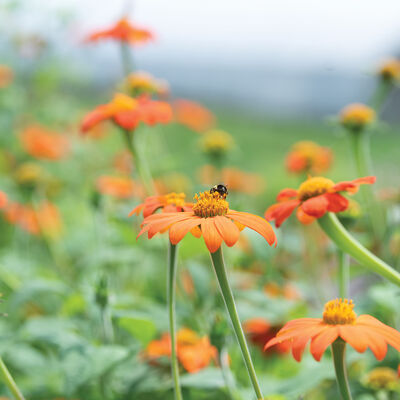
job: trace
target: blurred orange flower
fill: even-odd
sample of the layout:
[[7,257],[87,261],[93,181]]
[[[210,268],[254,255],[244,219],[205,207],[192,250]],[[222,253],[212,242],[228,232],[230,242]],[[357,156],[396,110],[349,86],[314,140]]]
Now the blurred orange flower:
[[99,193],[121,199],[126,199],[131,197],[135,195],[135,182],[131,178],[124,176],[113,176],[103,175],[98,178],[96,182],[96,187]]
[[120,93],[117,93],[110,103],[97,106],[94,110],[86,114],[81,124],[81,131],[85,133],[101,122],[107,120],[111,120],[123,129],[128,130],[134,130],[138,125],[141,122],[151,126],[160,123],[167,123],[171,121],[172,117],[172,111],[171,107],[168,103],[161,101],[155,101],[144,95],[136,99]]
[[166,95],[169,89],[166,81],[154,78],[151,74],[146,72],[138,71],[132,73],[128,75],[125,82],[125,86],[131,91],[134,96],[137,96],[143,94],[149,94]]
[[340,121],[344,127],[348,128],[348,129],[357,131],[362,129],[366,126],[374,121],[376,117],[375,111],[371,108],[363,104],[359,103],[355,103],[349,105],[342,109],[340,113]]
[[277,333],[276,337],[268,341],[265,346],[265,350],[275,345],[285,343],[289,345],[292,350],[292,354],[296,361],[301,361],[302,355],[306,345],[311,340],[310,352],[316,361],[320,360],[327,347],[333,343],[337,338],[340,338],[349,344],[358,352],[363,353],[369,347],[378,360],[382,360],[386,356],[388,343],[400,352],[400,332],[384,324],[370,315],[363,315],[357,316],[353,309],[354,306],[351,300],[343,299],[336,299],[326,303],[322,319],[320,318],[303,318],[290,321]]
[[36,207],[29,205],[25,205],[14,202],[9,204],[6,208],[4,214],[5,219],[10,223],[19,226],[24,230],[31,234],[36,235],[42,234],[46,236],[53,237],[59,236],[62,230],[62,221],[57,207],[53,204],[47,201],[41,203]]
[[224,168],[219,172],[213,165],[205,165],[200,169],[199,176],[200,181],[205,185],[211,186],[215,182],[223,182],[230,192],[235,192],[244,193],[250,195],[256,195],[263,191],[265,187],[265,183],[262,177],[258,174],[245,172],[237,168],[232,167]]
[[386,81],[391,82],[400,80],[400,60],[395,58],[391,58],[391,59],[386,60],[380,67],[378,72],[381,78]]
[[146,29],[140,28],[130,23],[127,18],[122,18],[113,26],[107,29],[97,31],[89,35],[86,40],[89,41],[96,41],[106,39],[111,39],[132,44],[142,44],[154,39],[154,36],[152,32]]
[[322,177],[312,177],[302,183],[298,190],[288,188],[284,189],[278,194],[277,199],[278,203],[271,206],[265,211],[265,218],[269,221],[275,221],[276,227],[279,227],[292,213],[297,207],[297,218],[304,224],[308,224],[330,212],[338,213],[347,209],[350,201],[338,193],[344,191],[353,194],[357,192],[361,184],[373,184],[377,177],[369,176],[349,181],[340,182],[336,184],[329,179]]
[[128,175],[132,173],[134,166],[132,153],[128,150],[126,149],[119,152],[114,156],[113,163],[114,168],[120,173],[123,174]]
[[8,202],[8,199],[6,194],[2,191],[0,191],[0,209],[4,209],[6,206]]
[[331,166],[333,157],[332,151],[328,147],[323,147],[312,141],[301,141],[294,144],[291,149],[286,158],[286,166],[289,171],[295,173],[320,173],[327,170]]
[[200,104],[196,102],[183,99],[178,100],[174,101],[173,106],[175,120],[179,123],[186,126],[190,129],[199,133],[205,132],[205,131],[214,127],[215,123],[215,117],[213,113],[209,110]]
[[[177,354],[178,360],[186,371],[190,373],[194,373],[208,366],[213,360],[217,363],[218,350],[213,346],[212,346],[207,336],[199,337],[197,333],[187,328],[182,328],[177,335]],[[161,339],[151,341],[147,347],[145,353],[145,357],[151,360],[164,356],[171,356],[171,343],[169,334],[166,333],[162,335]]]
[[264,286],[264,291],[268,296],[273,297],[278,297],[280,296],[285,298],[288,300],[296,300],[300,298],[300,294],[296,288],[296,287],[289,283],[284,284],[283,286],[279,286],[278,284],[274,282],[270,282]]
[[14,74],[13,70],[9,67],[5,65],[1,65],[0,63],[0,89],[5,88],[11,84],[13,80],[14,76]]
[[20,138],[22,144],[26,152],[32,156],[39,159],[56,161],[66,157],[69,152],[69,142],[66,136],[50,131],[39,125],[32,125],[28,127],[21,133]]

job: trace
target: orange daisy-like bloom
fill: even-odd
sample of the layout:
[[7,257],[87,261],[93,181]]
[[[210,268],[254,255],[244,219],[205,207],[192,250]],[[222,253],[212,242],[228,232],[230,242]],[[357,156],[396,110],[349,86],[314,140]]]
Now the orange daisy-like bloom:
[[269,221],[275,221],[276,227],[279,227],[292,213],[297,207],[297,218],[304,224],[308,224],[314,221],[315,218],[320,218],[328,212],[338,213],[347,209],[350,201],[338,193],[344,191],[353,194],[357,192],[361,184],[373,184],[377,178],[373,176],[369,176],[350,181],[346,181],[335,184],[332,180],[322,177],[312,177],[302,183],[298,190],[288,188],[284,189],[278,194],[277,199],[278,203],[271,206],[265,211],[265,218]]
[[186,126],[190,129],[199,133],[203,132],[214,127],[215,123],[215,117],[213,113],[205,107],[198,103],[193,101],[182,99],[174,101],[173,105],[175,120],[179,123]]
[[384,62],[379,69],[378,73],[383,80],[391,82],[400,80],[400,60],[398,59],[393,58]]
[[34,157],[39,159],[55,161],[66,157],[69,151],[69,143],[66,137],[48,130],[38,125],[33,125],[26,128],[21,134],[20,139],[23,146],[27,153]]
[[192,210],[193,203],[186,203],[185,199],[186,195],[183,193],[177,193],[173,192],[166,195],[152,196],[146,198],[144,203],[140,204],[131,211],[129,215],[130,217],[134,214],[139,215],[142,211],[144,219],[145,218],[153,214],[160,209],[165,213],[182,212],[188,212]]
[[141,122],[151,126],[160,123],[167,123],[171,121],[172,117],[172,110],[170,105],[163,101],[157,101],[153,100],[149,97],[144,95],[138,98],[133,98],[124,94],[117,93],[111,102],[106,104],[100,105],[86,115],[81,124],[81,131],[85,133],[101,122],[107,120],[111,120],[120,127],[126,130],[134,130],[138,125]]
[[135,193],[135,182],[131,178],[124,176],[107,176],[105,175],[98,178],[96,183],[96,187],[99,193],[122,199],[131,198]]
[[359,103],[355,103],[347,106],[340,112],[340,121],[344,127],[353,130],[358,131],[362,129],[367,125],[371,123],[375,120],[376,116],[375,111],[371,108],[363,104]]
[[0,209],[4,209],[7,205],[8,201],[7,195],[2,191],[0,191]]
[[293,145],[291,150],[286,157],[286,166],[289,172],[298,173],[310,172],[315,173],[319,173],[328,169],[331,165],[333,157],[332,151],[329,148],[320,146],[316,143],[311,141],[302,141]]
[[[191,373],[195,373],[209,365],[213,359],[216,362],[218,353],[217,349],[211,345],[208,336],[200,337],[193,331],[187,328],[182,328],[177,335],[177,356],[178,360],[185,370]],[[160,340],[153,340],[147,347],[145,354],[146,358],[153,360],[163,356],[171,356],[171,342],[169,333],[164,333]]]
[[86,40],[89,41],[96,41],[104,39],[111,39],[132,44],[142,44],[154,39],[154,36],[152,32],[146,29],[140,28],[133,25],[129,22],[127,18],[121,18],[115,25],[108,29],[102,30],[97,31],[89,35]]
[[157,233],[169,230],[169,237],[172,244],[177,245],[189,231],[197,237],[203,236],[206,245],[209,251],[213,253],[219,249],[223,241],[230,247],[234,245],[239,239],[240,230],[246,227],[253,229],[264,237],[270,245],[276,244],[276,237],[272,228],[269,223],[260,217],[249,213],[232,210],[229,209],[229,203],[216,192],[207,191],[195,196],[195,203],[191,211],[156,214],[146,217],[142,224],[142,229],[139,234],[138,237],[147,232],[149,240]]
[[14,73],[12,69],[9,67],[5,65],[0,65],[0,89],[8,87],[12,82],[14,77]]
[[311,339],[310,351],[316,361],[320,360],[327,347],[333,343],[336,339],[340,338],[349,344],[357,351],[363,353],[369,347],[378,360],[382,360],[386,356],[388,344],[400,352],[400,332],[382,323],[370,315],[363,315],[357,316],[353,310],[354,305],[351,300],[343,299],[336,299],[326,303],[322,319],[320,318],[303,318],[290,321],[279,331],[276,337],[266,343],[265,350],[279,343],[289,343],[294,357],[296,361],[300,361],[306,345]]
[[125,84],[132,93],[135,96],[143,94],[152,94],[163,95],[167,94],[169,89],[166,81],[155,78],[150,74],[146,72],[138,71],[129,74],[126,80]]

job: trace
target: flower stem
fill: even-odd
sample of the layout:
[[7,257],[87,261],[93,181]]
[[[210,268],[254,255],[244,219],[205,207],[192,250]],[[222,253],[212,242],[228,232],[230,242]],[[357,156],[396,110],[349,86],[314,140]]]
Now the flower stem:
[[127,43],[122,42],[120,45],[121,58],[122,62],[123,71],[124,77],[127,77],[134,70],[134,66],[133,59],[130,47]]
[[264,399],[258,381],[244,334],[240,321],[236,307],[232,291],[229,284],[221,247],[216,252],[210,253],[212,262],[226,307],[231,320],[232,325],[238,341],[246,367],[252,384],[257,397],[257,399]]
[[171,343],[171,369],[173,378],[175,395],[175,400],[182,400],[182,395],[179,380],[179,369],[177,357],[177,344],[176,337],[175,314],[175,303],[176,281],[177,257],[177,246],[170,243],[169,242],[168,264],[167,294],[167,299],[169,318],[169,324]]
[[318,219],[319,224],[324,231],[339,248],[341,250],[356,259],[360,264],[374,272],[386,278],[390,281],[400,286],[400,273],[381,260],[360,244],[357,240],[352,237],[339,221],[337,217],[332,213],[326,213],[323,217]]
[[[369,136],[364,131],[355,131],[350,133],[357,173],[358,177],[362,177],[371,175],[372,166],[370,152]],[[375,200],[372,187],[369,185],[363,185],[360,189],[365,201],[367,212],[370,217],[371,226],[375,236],[375,238],[379,238],[383,236],[384,231],[383,218],[382,214]]]
[[393,89],[393,85],[389,82],[383,81],[381,81],[378,85],[376,89],[371,98],[370,103],[371,107],[375,109],[376,113],[379,114],[386,100],[388,95],[391,91]]
[[348,254],[344,252],[340,249],[338,249],[338,278],[339,292],[339,296],[344,299],[344,298],[348,298],[349,290],[349,279],[350,281],[349,272],[349,262],[350,262]]
[[136,149],[134,141],[133,132],[122,129],[123,133],[127,147],[132,155],[135,166],[146,193],[147,195],[151,195],[155,194],[155,190],[151,174],[146,164],[140,159],[139,154]]
[[24,397],[10,373],[3,361],[1,357],[0,358],[0,372],[6,385],[10,391],[17,400],[24,400]]
[[347,375],[345,359],[345,354],[346,344],[343,340],[339,338],[339,339],[332,343],[332,350],[334,365],[337,381],[342,399],[343,400],[351,400],[352,398],[348,382]]

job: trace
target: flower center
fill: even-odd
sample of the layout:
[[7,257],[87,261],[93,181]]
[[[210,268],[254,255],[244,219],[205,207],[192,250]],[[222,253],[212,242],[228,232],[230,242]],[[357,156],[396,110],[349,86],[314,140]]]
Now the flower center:
[[194,199],[196,203],[193,207],[193,211],[195,215],[201,217],[205,218],[212,217],[219,215],[224,215],[228,212],[229,208],[229,204],[226,200],[222,198],[218,192],[209,193],[211,191],[206,191],[195,195]]
[[334,182],[329,179],[322,177],[312,177],[307,180],[301,184],[298,191],[298,195],[300,200],[304,201],[310,198],[326,193],[334,186]]
[[354,324],[356,319],[356,314],[353,310],[354,306],[352,300],[344,299],[334,299],[325,304],[323,316],[323,322],[327,324],[333,325],[337,325]]
[[166,195],[166,203],[174,205],[178,207],[184,207],[185,205],[185,200],[186,196],[184,193],[180,193],[178,194],[174,192],[173,192]]

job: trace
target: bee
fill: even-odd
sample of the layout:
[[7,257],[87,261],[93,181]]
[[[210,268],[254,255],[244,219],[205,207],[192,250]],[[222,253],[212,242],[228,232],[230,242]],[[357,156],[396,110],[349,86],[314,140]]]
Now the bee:
[[227,197],[228,193],[227,187],[226,186],[222,184],[217,184],[219,185],[215,185],[210,189],[210,193],[214,193],[217,192],[220,196],[220,197],[224,199]]

